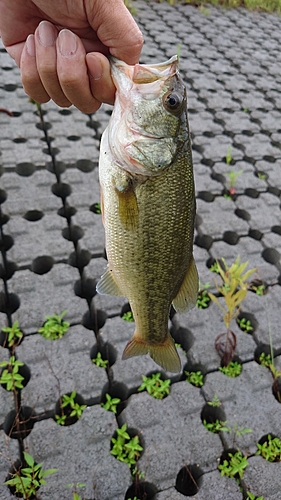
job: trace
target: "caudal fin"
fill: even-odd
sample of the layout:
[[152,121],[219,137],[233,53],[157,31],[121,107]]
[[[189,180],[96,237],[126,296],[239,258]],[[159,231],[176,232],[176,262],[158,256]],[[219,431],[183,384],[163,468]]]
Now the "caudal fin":
[[181,369],[181,364],[180,359],[178,354],[172,337],[168,331],[165,341],[161,344],[153,345],[148,344],[139,339],[135,333],[132,339],[128,343],[123,353],[122,359],[127,359],[134,356],[144,355],[149,353],[152,359],[160,366],[167,371],[174,372],[179,372]]

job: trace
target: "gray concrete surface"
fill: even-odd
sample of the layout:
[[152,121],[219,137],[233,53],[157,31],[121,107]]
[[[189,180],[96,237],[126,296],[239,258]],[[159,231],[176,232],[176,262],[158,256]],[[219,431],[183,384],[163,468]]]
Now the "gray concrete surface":
[[[138,22],[146,37],[141,62],[162,61],[176,53],[181,43],[180,68],[188,90],[189,116],[192,139],[198,213],[194,253],[201,281],[214,283],[214,276],[207,267],[208,259],[224,257],[229,264],[239,255],[257,269],[256,277],[268,282],[268,293],[261,297],[249,292],[242,309],[255,315],[258,325],[254,335],[243,334],[234,322],[233,328],[238,338],[237,352],[243,363],[242,375],[232,380],[219,372],[220,360],[214,348],[215,336],[225,330],[222,317],[215,303],[205,310],[196,309],[175,318],[176,324],[188,329],[193,340],[187,356],[180,350],[183,365],[187,360],[202,363],[207,373],[204,388],[198,389],[174,376],[170,395],[162,401],[155,400],[146,393],[137,393],[143,376],[158,368],[149,357],[121,361],[122,352],[135,327],[120,318],[121,307],[126,301],[120,298],[95,296],[90,307],[107,312],[107,319],[100,332],[101,337],[115,346],[118,356],[109,376],[126,385],[130,392],[127,406],[118,419],[99,405],[101,392],[108,381],[108,373],[91,362],[90,349],[95,343],[95,335],[84,322],[90,303],[75,294],[74,285],[80,276],[77,268],[71,265],[69,257],[75,250],[73,242],[65,238],[66,220],[57,213],[63,201],[50,190],[57,179],[52,171],[52,161],[62,162],[60,180],[72,188],[66,202],[77,210],[70,223],[82,229],[77,248],[89,251],[88,262],[83,271],[85,277],[98,278],[106,266],[104,255],[104,235],[100,216],[89,210],[99,200],[98,172],[97,168],[99,139],[108,121],[111,107],[105,105],[91,117],[73,108],[62,110],[51,102],[42,106],[45,135],[34,105],[30,103],[21,86],[19,71],[4,49],[0,47],[0,107],[14,112],[14,118],[0,112],[0,183],[7,197],[1,206],[2,213],[10,217],[2,227],[1,240],[7,235],[13,236],[13,244],[2,256],[2,270],[7,260],[18,265],[14,274],[2,283],[0,326],[7,325],[7,311],[3,305],[4,293],[15,293],[20,300],[20,306],[10,315],[13,321],[18,320],[27,337],[16,350],[17,357],[31,368],[31,380],[21,392],[22,404],[35,408],[37,420],[31,433],[24,441],[24,448],[47,468],[57,467],[58,472],[48,478],[38,496],[43,500],[67,500],[73,497],[67,483],[86,483],[80,497],[89,500],[123,500],[131,482],[129,467],[117,461],[110,453],[110,440],[118,424],[125,422],[140,432],[144,440],[144,453],[139,462],[139,469],[145,473],[145,480],[157,486],[157,500],[179,500],[185,497],[175,489],[177,474],[184,465],[198,464],[203,472],[202,482],[194,497],[198,500],[245,500],[246,490],[267,500],[281,500],[281,463],[270,463],[255,455],[258,440],[268,432],[281,437],[281,407],[272,394],[272,378],[269,371],[254,361],[254,350],[260,342],[268,344],[270,331],[274,347],[280,350],[281,254],[280,170],[281,166],[281,60],[280,43],[281,19],[275,15],[211,8],[201,11],[190,5],[171,6],[165,2],[159,4],[137,0]],[[233,479],[221,477],[217,467],[223,449],[233,445],[234,434],[212,434],[203,426],[200,415],[205,401],[212,399],[216,393],[222,401],[228,424],[251,429],[252,433],[234,439],[249,461],[242,486],[245,496]],[[10,464],[20,456],[17,441],[7,437],[3,430],[4,418],[14,406],[14,396],[0,387],[0,500],[13,499],[4,483]],[[59,396],[74,389],[86,399],[88,406],[78,422],[65,428],[57,425],[51,416]],[[61,340],[48,341],[37,333],[46,315],[68,310],[66,318],[71,324],[69,331]],[[242,172],[237,179],[237,196],[235,200],[224,198],[223,191],[227,186],[227,172]],[[53,258],[51,270],[39,275],[35,259],[40,256]],[[30,210],[40,211],[38,221],[27,220],[24,216]],[[8,350],[0,347],[0,361],[8,359]],[[233,161],[229,166],[224,159],[230,146]],[[48,150],[46,138],[51,142],[53,158]]]

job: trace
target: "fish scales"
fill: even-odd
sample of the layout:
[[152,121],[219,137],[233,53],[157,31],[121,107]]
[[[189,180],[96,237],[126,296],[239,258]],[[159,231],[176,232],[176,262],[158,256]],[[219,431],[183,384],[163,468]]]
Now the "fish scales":
[[[123,358],[148,353],[162,367],[171,371],[180,371],[180,362],[173,341],[168,331],[168,321],[171,302],[180,311],[193,306],[196,301],[198,289],[198,278],[192,255],[195,209],[195,200],[193,175],[186,106],[185,91],[175,66],[175,57],[172,60],[154,67],[160,74],[160,90],[155,90],[157,80],[145,85],[154,85],[152,94],[156,105],[148,104],[149,109],[145,113],[145,101],[142,108],[141,91],[134,96],[138,103],[134,108],[134,98],[128,105],[133,107],[127,119],[127,130],[122,121],[126,112],[122,111],[122,88],[117,75],[113,73],[117,90],[117,117],[113,113],[110,121],[119,123],[119,129],[108,127],[102,138],[100,160],[101,203],[106,237],[106,246],[108,261],[108,269],[101,279],[97,287],[99,292],[126,296],[130,303],[136,325],[136,330],[133,338],[128,344],[124,352]],[[162,126],[159,122],[159,109],[162,113],[162,121],[170,117],[169,111],[163,110],[163,94],[177,95],[173,88],[183,91],[180,114]],[[117,136],[123,126],[123,133],[128,135],[123,148],[119,145]],[[164,64],[170,69],[165,75],[161,77],[161,70]],[[129,153],[129,161],[126,157],[126,150],[132,143],[134,148]],[[121,69],[126,72],[127,66],[117,61],[116,65],[121,64]],[[150,126],[149,122],[158,119],[158,124]],[[137,125],[137,129],[132,136],[130,130]],[[141,65],[137,65],[137,72],[141,75]],[[145,77],[149,70],[150,66],[145,66]],[[163,152],[159,162],[159,150]],[[138,90],[138,80],[135,85]]]

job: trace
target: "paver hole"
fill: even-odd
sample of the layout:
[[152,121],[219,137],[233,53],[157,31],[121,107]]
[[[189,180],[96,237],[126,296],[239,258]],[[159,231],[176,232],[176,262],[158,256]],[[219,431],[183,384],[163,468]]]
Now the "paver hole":
[[75,207],[71,206],[68,206],[64,205],[57,211],[58,215],[67,219],[68,220],[70,220],[72,216],[74,216],[75,215],[77,211]]
[[14,139],[13,138],[13,142],[17,144],[24,143],[28,142],[27,141],[27,139],[23,137],[19,137]]
[[251,334],[255,333],[258,327],[258,322],[254,315],[254,314],[248,312],[240,311],[237,317],[236,321],[238,326],[239,326],[240,330],[246,333]]
[[60,151],[58,148],[54,147],[51,147],[51,146],[47,148],[43,148],[42,151],[44,154],[48,155],[53,156],[57,155]]
[[245,191],[245,195],[251,198],[255,199],[259,197],[260,193],[256,189],[252,188],[246,188]]
[[69,184],[65,183],[62,183],[58,182],[60,183],[55,183],[53,184],[51,189],[54,195],[61,198],[63,200],[65,200],[71,193],[71,187]]
[[[135,463],[140,459],[143,454],[145,445],[144,440],[142,433],[135,428],[129,427],[126,428],[126,432],[129,436],[129,439],[126,440],[126,442],[131,440],[137,436],[138,436],[138,442],[142,449],[143,450],[136,450],[136,454],[134,456]],[[110,444],[110,449],[112,452],[114,444],[112,441],[112,439],[117,439],[118,435],[117,431],[115,431],[112,436],[112,437]],[[126,451],[125,449],[123,454],[127,455]],[[112,455],[117,459],[118,455]],[[127,460],[121,460],[123,462]]]
[[[0,240],[0,251],[4,251],[7,252],[14,244],[14,239],[9,235],[3,235],[1,239]],[[1,217],[0,219],[1,221]]]
[[274,248],[267,248],[263,250],[262,255],[263,259],[267,262],[271,264],[277,264],[280,258],[280,255],[278,251]]
[[96,344],[91,348],[90,353],[90,357],[92,361],[97,358],[99,352],[103,361],[108,361],[107,365],[106,366],[110,367],[114,365],[117,359],[117,351],[115,347],[115,346],[108,342]]
[[52,127],[51,123],[47,122],[39,122],[41,123],[36,123],[36,128],[38,128],[40,130],[48,131]]
[[15,410],[12,410],[6,415],[3,426],[3,429],[6,435],[13,439],[23,439],[27,437],[30,433],[33,428],[35,421],[35,413],[34,408],[26,406],[22,406],[19,411]]
[[59,110],[59,113],[62,115],[66,116],[72,114],[72,111],[69,109],[63,109]]
[[194,464],[189,464],[181,468],[177,475],[176,479],[176,483],[175,487],[177,491],[185,496],[195,496],[198,492],[202,484],[203,476],[203,472],[199,466]]
[[203,386],[204,385],[207,371],[206,367],[203,364],[199,363],[193,363],[189,361],[184,365],[183,370],[182,380],[186,380],[192,385],[199,388]]
[[281,235],[281,225],[274,225],[276,226],[272,226],[271,229],[272,232],[277,234],[280,235]]
[[139,481],[134,484],[130,486],[127,490],[125,494],[125,500],[136,498],[139,500],[154,500],[157,490],[156,486],[151,483],[145,481],[141,482],[140,483]]
[[50,172],[57,175],[61,175],[66,169],[66,165],[64,162],[60,161],[56,161],[55,164],[52,162],[50,162],[46,163],[46,169]]
[[29,221],[34,222],[39,220],[43,218],[44,217],[44,213],[42,211],[38,210],[34,209],[36,210],[30,210],[26,212],[23,216],[23,218]]
[[213,238],[211,236],[202,234],[203,235],[197,235],[194,242],[197,246],[205,249],[208,250],[211,248],[213,242]]
[[234,213],[235,213],[236,216],[244,220],[249,221],[251,219],[251,215],[245,210],[237,208]]
[[15,170],[18,175],[25,177],[31,176],[35,171],[36,169],[34,164],[30,162],[24,162],[17,164]]
[[87,266],[91,259],[91,254],[88,250],[84,249],[81,250],[76,251],[78,252],[72,252],[69,257],[68,260],[69,265],[70,265],[77,268],[82,272],[83,268]]
[[275,377],[272,386],[272,392],[276,400],[280,403],[281,403],[281,378],[280,376],[276,376],[278,377]]
[[181,348],[187,353],[190,350],[194,343],[194,337],[190,330],[184,327],[177,327],[171,326],[173,327],[169,330],[172,336],[175,341],[175,343],[180,344]]
[[6,214],[5,214],[2,212],[0,212],[0,227],[4,226],[10,219],[10,217]]
[[42,275],[48,273],[52,268],[54,264],[54,260],[52,257],[45,255],[38,257],[34,259],[31,265],[31,269],[35,274]]
[[273,156],[269,155],[265,155],[263,158],[263,159],[265,162],[274,163],[276,162],[276,158]]
[[77,243],[84,235],[84,230],[79,226],[73,226],[69,225],[62,230],[62,235],[66,240],[71,241],[74,243]]
[[6,281],[8,281],[14,274],[18,268],[17,264],[15,262],[6,260],[5,265],[0,264],[0,278]]
[[254,174],[257,177],[262,180],[266,180],[264,181],[268,180],[268,176],[269,177],[267,173],[263,171],[257,170],[259,171],[255,171]]
[[224,241],[230,245],[236,245],[238,242],[240,237],[239,236],[236,232],[232,231],[225,231],[223,235],[223,241]]
[[254,358],[257,363],[261,365],[267,365],[272,363],[272,352],[273,354],[273,358],[275,358],[277,354],[275,347],[271,349],[271,346],[262,342],[258,344],[258,345],[255,349],[254,354]]
[[[226,416],[223,408],[219,402],[216,406],[213,402],[208,402],[206,403],[205,403],[201,411],[201,420],[204,425],[209,424],[216,424],[217,422],[222,423],[227,421]],[[211,429],[207,429],[215,433],[219,432],[219,429],[215,428]]]
[[124,383],[116,381],[111,382],[113,383],[108,383],[103,387],[101,395],[101,404],[105,404],[107,401],[106,393],[107,394],[113,399],[113,398],[117,398],[121,401],[117,404],[116,410],[116,414],[119,415],[126,407],[128,403],[128,389],[126,385]]
[[70,141],[75,142],[81,140],[81,137],[76,135],[69,135],[71,136],[67,136],[67,139]]
[[15,91],[18,87],[17,84],[4,84],[3,88],[4,88],[5,91],[11,92]]
[[[24,388],[27,385],[30,379],[31,375],[30,369],[29,369],[28,365],[24,364],[22,365],[24,366],[19,366],[17,372],[17,376],[18,374],[21,378],[20,383]],[[12,365],[8,365],[8,366],[2,368],[0,374],[0,378],[4,370],[8,370],[8,372],[12,372]],[[5,383],[1,383],[1,386],[7,391],[13,390],[14,389],[9,389],[8,384]],[[17,390],[18,392],[18,390],[15,386],[15,390]]]
[[215,199],[215,195],[209,191],[199,191],[197,195],[197,198],[201,199],[207,202],[213,202]]
[[82,325],[89,330],[93,330],[97,335],[100,328],[101,329],[104,325],[106,321],[107,317],[107,313],[105,311],[97,309],[98,310],[92,311],[94,310],[87,311],[83,316],[82,321]]
[[86,159],[81,159],[76,162],[76,166],[80,171],[85,172],[85,173],[90,172],[94,169],[96,165],[93,161]]
[[7,194],[5,190],[4,189],[0,189],[0,204],[2,204],[6,201],[7,197]]
[[248,235],[252,238],[258,241],[259,241],[263,238],[263,234],[260,230],[256,229],[249,229]]
[[[63,426],[69,426],[74,424],[81,418],[85,405],[85,401],[82,395],[74,391],[74,393],[69,392],[59,398],[55,406],[55,412],[54,419],[57,424]],[[65,404],[64,400],[64,396],[70,397],[73,396],[68,404]]]
[[97,280],[90,278],[82,278],[82,280],[77,280],[74,285],[74,291],[76,295],[89,301],[97,294],[96,288]]
[[20,306],[20,300],[16,293],[8,293],[0,292],[0,312],[4,313],[8,315],[13,314]]
[[281,195],[281,190],[279,188],[272,186],[268,186],[267,191],[268,193],[273,194],[273,195],[278,197],[279,199]]
[[100,202],[97,202],[93,204],[89,207],[90,211],[91,211],[96,214],[101,214],[101,207]]

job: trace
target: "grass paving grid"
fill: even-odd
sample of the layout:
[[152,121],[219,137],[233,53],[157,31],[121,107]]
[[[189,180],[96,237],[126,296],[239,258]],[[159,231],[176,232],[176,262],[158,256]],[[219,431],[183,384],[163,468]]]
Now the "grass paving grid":
[[[201,390],[173,376],[171,394],[161,402],[144,393],[136,393],[142,377],[156,368],[152,360],[143,357],[121,362],[122,352],[135,327],[119,318],[124,299],[88,295],[85,300],[74,293],[74,285],[81,277],[97,279],[106,265],[104,257],[104,236],[100,217],[89,209],[99,199],[97,167],[99,138],[107,123],[111,107],[105,106],[94,115],[86,116],[75,109],[61,110],[52,103],[44,104],[42,122],[21,88],[19,71],[4,50],[0,48],[0,106],[15,112],[14,118],[0,112],[1,187],[8,199],[0,206],[10,219],[3,226],[2,236],[12,235],[13,245],[4,253],[3,266],[6,258],[19,266],[11,278],[2,281],[4,291],[17,294],[21,306],[12,313],[13,322],[16,318],[27,335],[16,351],[19,359],[27,363],[31,370],[31,379],[21,394],[23,404],[34,407],[38,418],[31,433],[24,441],[25,448],[48,468],[57,467],[60,471],[47,479],[47,485],[40,490],[42,500],[71,499],[71,493],[65,484],[79,482],[87,484],[82,494],[85,499],[107,500],[123,500],[131,481],[128,466],[117,461],[109,452],[110,439],[117,426],[125,422],[142,433],[145,449],[138,466],[158,489],[157,499],[178,500],[184,496],[174,489],[177,474],[183,465],[198,463],[203,473],[203,481],[195,498],[242,500],[243,496],[234,480],[220,477],[216,464],[224,448],[231,445],[231,437],[212,434],[202,425],[200,413],[205,402],[217,393],[223,403],[228,424],[253,428],[253,432],[238,439],[242,452],[251,454],[243,487],[268,500],[280,500],[280,463],[272,464],[254,455],[257,441],[266,433],[280,434],[280,405],[272,395],[272,379],[268,371],[254,361],[254,351],[259,342],[268,343],[268,316],[270,320],[274,348],[281,349],[278,321],[281,303],[280,282],[281,225],[279,172],[281,159],[280,139],[281,127],[279,123],[281,78],[276,70],[281,64],[279,45],[281,22],[278,16],[210,8],[207,16],[191,6],[137,2],[138,20],[145,36],[142,62],[165,59],[177,52],[177,45],[181,43],[181,70],[188,90],[190,127],[192,136],[195,179],[198,199],[197,229],[194,250],[201,281],[209,281],[213,278],[206,265],[209,259],[225,257],[229,264],[240,254],[270,286],[264,298],[249,292],[242,309],[253,313],[259,324],[254,336],[244,334],[234,327],[238,337],[237,353],[243,362],[243,373],[236,379],[230,379],[218,371],[220,361],[214,349],[214,337],[224,329],[223,322],[214,303],[206,311],[196,309],[175,319],[179,325],[189,330],[192,345],[187,354],[190,361],[202,363],[207,373],[205,384]],[[108,317],[101,329],[103,338],[115,346],[117,358],[109,374],[91,363],[90,350],[95,343],[95,333],[88,328],[88,315],[103,310]],[[84,397],[88,405],[77,424],[63,428],[55,423],[52,417],[58,396],[74,389]],[[109,376],[129,388],[127,407],[117,419],[99,405],[101,393]],[[67,309],[71,328],[64,338],[48,342],[36,333],[46,316]],[[0,482],[4,481],[10,464],[6,457],[16,461],[19,452],[15,440],[8,439],[1,429]],[[56,213],[63,205],[62,198],[53,194],[50,187],[59,180],[72,188],[65,200],[75,209],[67,220]],[[227,172],[244,170],[237,182],[237,195],[235,199],[226,200],[222,194],[227,187]],[[0,425],[14,404],[12,395],[1,388]],[[73,265],[73,256],[82,250],[85,263],[79,269]],[[31,209],[39,212],[37,222],[22,217]],[[0,500],[13,498],[4,485]],[[1,326],[7,323],[7,315],[3,310],[0,314]],[[224,161],[230,145],[232,158],[229,165]],[[7,359],[7,349],[0,349],[1,361]],[[70,225],[77,229],[67,238]],[[183,365],[187,359],[180,350]],[[44,256],[39,264],[35,259]]]

